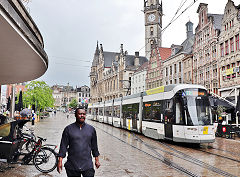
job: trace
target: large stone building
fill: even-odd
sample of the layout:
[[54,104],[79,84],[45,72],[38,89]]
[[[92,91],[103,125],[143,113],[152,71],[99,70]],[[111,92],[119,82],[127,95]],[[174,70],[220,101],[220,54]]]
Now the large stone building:
[[55,107],[60,108],[66,109],[67,107],[73,99],[76,99],[78,103],[79,106],[85,106],[88,104],[90,97],[90,89],[89,87],[85,85],[80,87],[76,87],[74,90],[73,86],[72,86],[55,85],[51,87],[53,91],[53,93],[52,94],[55,101],[54,105]]
[[134,55],[129,55],[126,51],[124,52],[122,43],[121,45],[119,53],[115,52],[108,52],[103,50],[102,43],[99,48],[98,44],[97,44],[91,68],[90,78],[91,88],[91,103],[109,100],[130,94],[131,90],[130,84],[132,75],[141,65],[147,61],[147,57],[141,57],[137,51]]
[[145,23],[145,54],[148,60],[150,57],[152,49],[154,42],[156,42],[158,47],[161,47],[162,43],[162,18],[163,14],[162,9],[162,1],[160,5],[160,3],[159,0],[144,0],[144,5]]
[[208,14],[208,4],[200,3],[197,12],[199,16],[199,22],[196,28],[195,33],[195,39],[193,49],[193,84],[199,84],[205,86],[208,90],[210,92],[218,93],[219,84],[218,75],[218,64],[217,60],[218,52],[217,47],[218,37],[220,33],[223,15],[219,14]]
[[222,22],[222,28],[221,33],[219,37],[219,64],[220,72],[219,76],[220,82],[220,87],[219,91],[222,97],[223,96],[232,97],[232,99],[235,99],[235,91],[233,90],[236,86],[239,87],[240,83],[240,69],[239,71],[240,63],[240,48],[239,44],[240,22],[240,6],[235,6],[233,1],[229,0],[225,7],[224,16]]
[[172,45],[171,48],[171,56],[167,58],[167,59],[163,61],[163,68],[162,68],[164,76],[163,83],[163,85],[173,84],[190,83],[191,83],[192,73],[191,63],[192,59],[192,47],[194,42],[193,27],[193,23],[189,21],[189,22],[186,23],[186,31],[187,37],[185,41],[180,45]]

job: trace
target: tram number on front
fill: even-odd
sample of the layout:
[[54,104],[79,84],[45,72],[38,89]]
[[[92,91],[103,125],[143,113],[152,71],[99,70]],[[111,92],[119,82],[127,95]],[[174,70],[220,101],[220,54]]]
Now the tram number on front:
[[203,128],[203,134],[208,134],[208,127],[207,126]]

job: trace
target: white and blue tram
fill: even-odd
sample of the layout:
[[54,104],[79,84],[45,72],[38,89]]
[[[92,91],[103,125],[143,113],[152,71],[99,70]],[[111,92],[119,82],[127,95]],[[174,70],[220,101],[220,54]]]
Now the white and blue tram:
[[145,136],[157,139],[168,139],[176,142],[199,143],[210,143],[215,141],[215,136],[210,103],[207,91],[203,86],[184,84],[180,84],[178,85],[173,85],[163,86],[140,93],[120,98],[102,103],[100,103],[89,105],[89,111],[90,117],[94,120],[100,109],[99,105],[104,105],[103,110],[103,117],[106,118],[108,124],[144,134]]

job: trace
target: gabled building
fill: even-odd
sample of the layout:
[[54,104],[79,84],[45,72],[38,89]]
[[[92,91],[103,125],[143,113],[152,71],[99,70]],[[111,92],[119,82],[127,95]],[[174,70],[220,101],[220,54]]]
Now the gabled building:
[[200,3],[197,12],[199,16],[199,22],[195,30],[195,39],[193,47],[193,84],[199,84],[205,86],[208,90],[210,92],[218,93],[219,84],[218,75],[219,73],[218,68],[218,64],[217,60],[218,56],[217,44],[219,35],[221,30],[221,26],[223,15],[221,14],[212,14],[208,13],[208,4]]
[[127,51],[123,51],[123,45],[121,43],[120,52],[108,52],[103,50],[102,44],[100,44],[100,48],[97,44],[91,68],[90,77],[90,87],[91,103],[99,102],[114,99],[122,96],[129,95],[131,91],[131,86],[130,86],[132,74],[144,63],[148,60],[146,57],[139,56],[139,52],[134,55],[128,55]]
[[148,64],[148,62],[144,62],[146,63],[142,63],[144,64],[138,68],[133,74],[131,78],[131,94],[135,94],[140,92],[144,92],[146,89],[146,79]]
[[171,48],[155,47],[152,51],[148,65],[147,74],[146,80],[147,90],[150,89],[158,87],[162,85],[163,85],[163,62],[168,58],[171,56]]
[[220,73],[219,71],[220,87],[222,89],[219,89],[220,95],[224,97],[227,96],[229,99],[231,96],[231,100],[235,100],[235,96],[236,92],[232,90],[236,87],[239,87],[240,83],[240,48],[239,43],[240,27],[240,5],[236,6],[232,0],[228,0],[228,1],[225,7],[224,14],[221,27],[221,32],[219,38],[219,65]]
[[194,41],[193,27],[193,23],[189,21],[189,22],[186,23],[186,40],[180,45],[172,45],[171,48],[171,56],[167,58],[167,59],[163,61],[163,75],[164,73],[163,85],[174,84],[188,83],[191,84],[192,82],[192,67],[191,62],[192,64],[192,48]]

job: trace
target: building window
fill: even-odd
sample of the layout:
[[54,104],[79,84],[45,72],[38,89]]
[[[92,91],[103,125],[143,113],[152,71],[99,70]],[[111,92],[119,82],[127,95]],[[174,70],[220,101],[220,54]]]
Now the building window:
[[232,37],[230,40],[230,44],[231,52],[234,52],[234,41]]
[[174,72],[176,75],[177,71],[177,67],[175,63],[174,65]]
[[222,44],[220,44],[221,55],[223,58],[224,54],[224,47],[223,42]]
[[235,36],[236,44],[236,50],[239,50],[239,34]]
[[179,72],[181,72],[181,62],[179,62]]
[[170,75],[172,75],[172,66],[170,66]]
[[212,57],[215,58],[216,58],[216,45],[212,46]]
[[225,54],[228,55],[229,54],[228,41],[225,41]]
[[150,35],[153,35],[153,27],[150,27]]
[[166,68],[166,76],[168,76],[168,68]]

